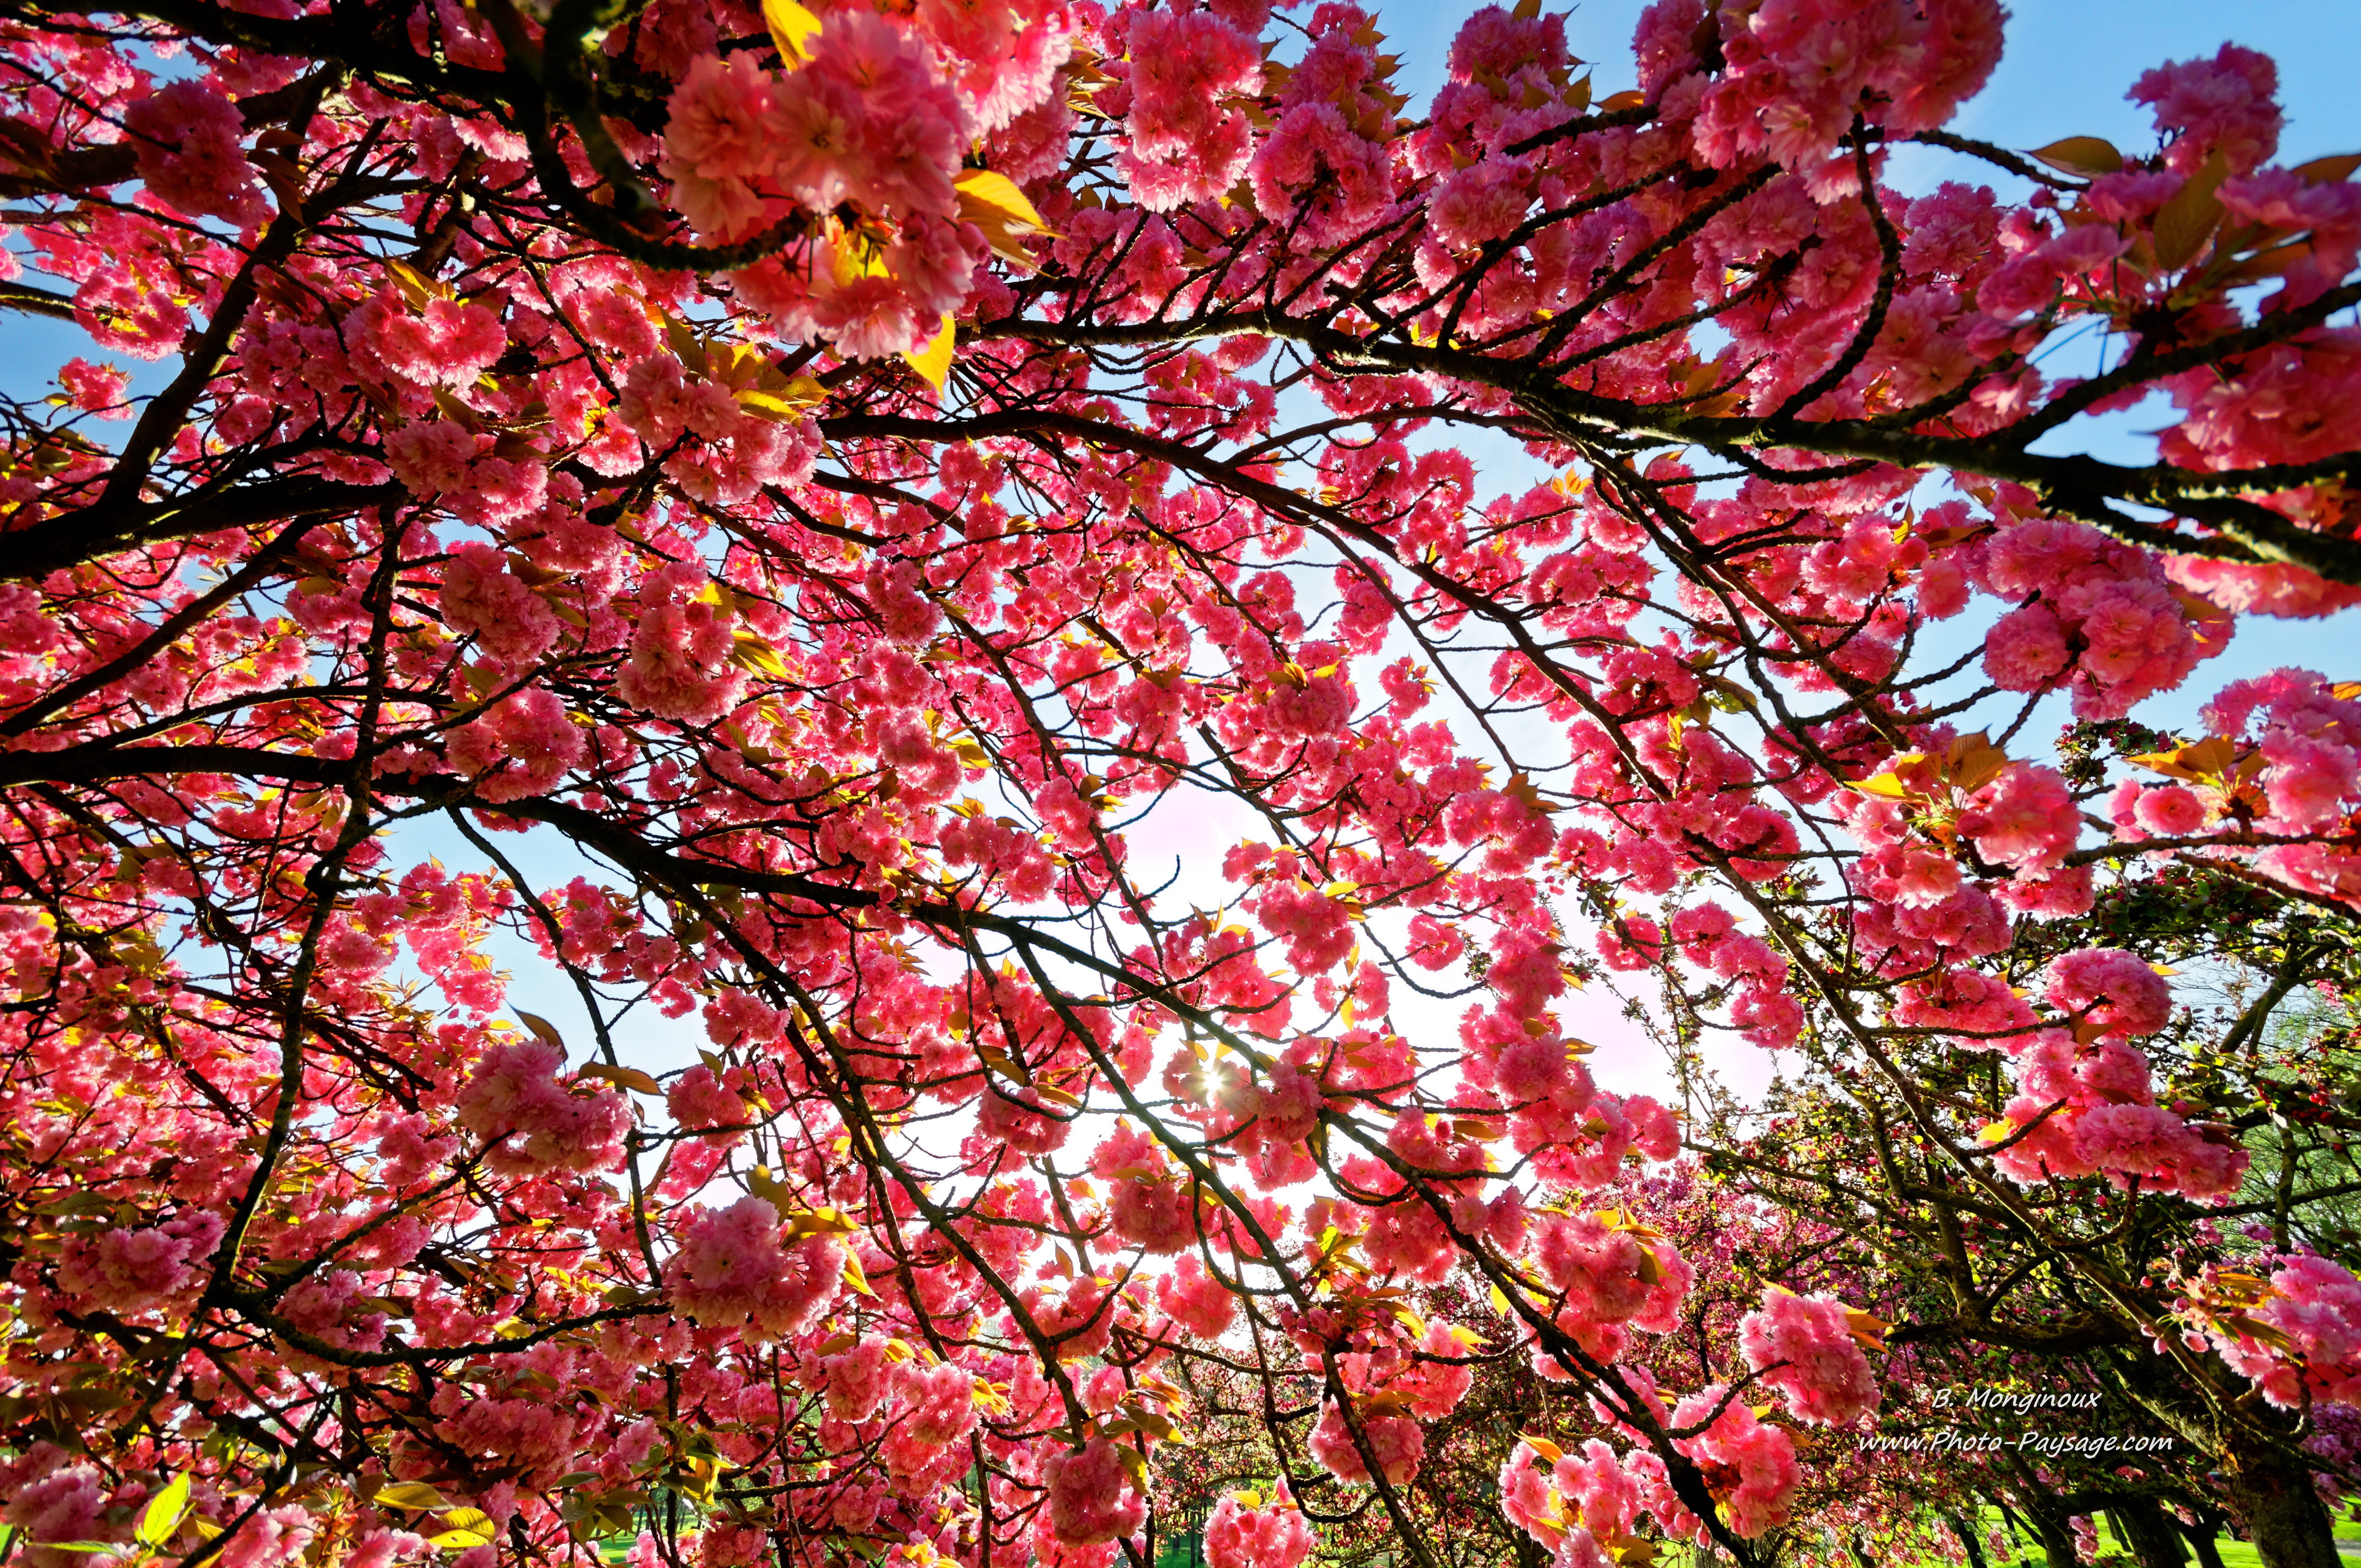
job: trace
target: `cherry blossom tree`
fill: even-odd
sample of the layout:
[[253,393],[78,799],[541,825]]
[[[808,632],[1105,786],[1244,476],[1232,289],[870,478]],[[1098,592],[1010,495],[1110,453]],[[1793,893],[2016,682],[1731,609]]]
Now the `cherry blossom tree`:
[[[2305,1281],[2341,1280],[2355,1239],[2344,1218],[2351,1192],[2350,924],[2308,905],[2281,903],[2209,871],[2137,869],[2106,890],[2083,921],[2019,934],[2001,974],[2026,990],[2081,940],[2136,945],[2185,977],[2231,976],[2216,1004],[2184,1007],[2143,1042],[2163,1094],[2254,1163],[2235,1193],[2206,1204],[2054,1159],[2027,1183],[2027,1223],[1986,1201],[1911,1124],[1905,1104],[1807,1028],[1766,1102],[1741,1115],[1704,1080],[1687,1134],[1711,1169],[1763,1201],[1839,1232],[1862,1280],[1850,1291],[1896,1321],[1888,1346],[1915,1350],[1925,1379],[1950,1387],[1958,1398],[1904,1423],[1917,1442],[2009,1446],[2029,1431],[2068,1441],[2061,1453],[2019,1448],[1985,1464],[1984,1495],[2041,1528],[2055,1560],[2073,1555],[2068,1519],[2103,1507],[2117,1514],[2141,1563],[2181,1562],[2168,1508],[2200,1532],[2288,1506],[2305,1512],[2354,1488],[2341,1433],[2351,1413],[2326,1384],[2298,1385],[2305,1346],[2278,1327],[2337,1316]],[[2005,1148],[2011,1089],[1995,1061],[1924,1039],[1895,1042],[1916,1083],[1983,1123],[1982,1139]],[[2207,1402],[2179,1351],[2199,1353],[2205,1375],[2230,1387],[2251,1382],[2243,1421]],[[2091,1292],[2066,1255],[2108,1255],[2132,1286],[2123,1299]],[[1975,1391],[2063,1402],[1976,1409],[1964,1399]],[[2053,1095],[2053,1119],[2072,1110],[2072,1091]],[[2146,1323],[2182,1338],[2169,1351]],[[2164,1445],[2123,1451],[2126,1437]]]
[[[1467,1378],[1458,1324],[1402,1310],[1415,1286],[1499,1293],[1510,1348],[1567,1382],[1608,1435],[1508,1478],[1505,1516],[1573,1568],[1670,1538],[1766,1564],[1804,1485],[1797,1442],[1869,1409],[1878,1366],[1840,1298],[1762,1300],[1693,1386],[1659,1383],[1642,1348],[1676,1324],[1696,1268],[1642,1213],[1544,1201],[1679,1152],[1666,1105],[1593,1078],[1569,1010],[1600,969],[1676,976],[1686,1017],[1738,1050],[1817,1042],[1880,1090],[1947,1181],[2036,1234],[2054,1185],[2096,1179],[2212,1205],[2238,1192],[2248,1152],[2151,1069],[2172,988],[2136,949],[2081,938],[2118,864],[2154,856],[2309,909],[2360,901],[2361,703],[2327,671],[2208,684],[2203,731],[2142,753],[2093,814],[2029,724],[2059,705],[2095,723],[2194,681],[2246,616],[2317,617],[2361,599],[2349,489],[2361,417],[2361,159],[2281,165],[2271,62],[2234,47],[2141,77],[2153,147],[2070,137],[2029,158],[1942,129],[2003,49],[1996,0],[1660,0],[1598,98],[1559,16],[1488,8],[1461,28],[1433,102],[1410,105],[1362,9],[851,0],[154,0],[93,14],[27,0],[5,19],[5,305],[81,329],[55,396],[10,404],[0,498],[0,740],[7,1521],[28,1564],[574,1562],[630,1535],[638,1568],[883,1561],[1104,1568],[1149,1551],[1151,1476],[1189,1433],[1185,1370],[1218,1365],[1257,1381],[1273,1448],[1371,1499],[1414,1568],[1444,1561],[1405,1497]],[[2163,1313],[2104,1249],[2054,1247],[2074,1287],[2133,1322],[2237,1453],[2295,1470],[2301,1413],[2361,1377],[2361,1284],[2301,1248]],[[1307,1541],[1272,1497],[1219,1505],[1229,1560],[1292,1568]],[[2301,1485],[2253,1521],[2267,1562],[2326,1562],[2325,1519]],[[2093,419],[2154,399],[2169,422],[2145,466],[2081,451]],[[573,999],[563,1025],[511,1007],[502,944],[526,943]],[[2117,346],[2095,375],[2053,379],[2043,346],[2096,323]],[[1950,157],[1957,177],[1916,198],[1886,183],[1898,146]],[[1995,1117],[1924,1066],[1936,1050],[2006,1080]],[[1534,465],[1503,488],[1467,448]]]

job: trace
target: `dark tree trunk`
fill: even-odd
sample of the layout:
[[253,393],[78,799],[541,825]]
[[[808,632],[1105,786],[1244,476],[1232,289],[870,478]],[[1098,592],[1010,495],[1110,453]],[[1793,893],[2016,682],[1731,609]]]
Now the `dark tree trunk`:
[[1968,1559],[1969,1568],[1988,1568],[1979,1529],[1973,1517],[1964,1513],[1956,1512],[1948,1516],[1947,1522],[1960,1542]]
[[2142,1568],[2181,1568],[2188,1557],[2178,1530],[2160,1504],[2150,1497],[2125,1498],[2109,1510],[2116,1533]]
[[2074,1535],[2062,1519],[2027,1509],[2026,1517],[2037,1534],[2045,1554],[2047,1568],[2081,1568]]
[[2342,1560],[2334,1546],[2332,1520],[2314,1486],[2307,1468],[2279,1453],[2235,1441],[2225,1445],[2221,1459],[2229,1503],[2244,1524],[2264,1568],[2340,1568]]
[[2194,1551],[2200,1568],[2225,1568],[2215,1545],[2216,1530],[2211,1522],[2202,1520],[2198,1524],[2180,1527]]

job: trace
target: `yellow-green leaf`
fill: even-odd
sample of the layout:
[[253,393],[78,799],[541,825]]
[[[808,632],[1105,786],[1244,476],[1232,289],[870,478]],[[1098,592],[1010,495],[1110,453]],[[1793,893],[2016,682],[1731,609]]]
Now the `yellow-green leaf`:
[[749,389],[739,391],[736,399],[744,409],[759,416],[779,421],[798,419],[818,401],[805,402],[755,389]]
[[451,299],[453,291],[449,287],[421,273],[404,260],[389,258],[383,263],[408,302],[414,307],[422,307],[432,299]]
[[687,369],[700,376],[705,375],[710,367],[707,346],[692,325],[667,312],[660,319],[669,345],[675,355]]
[[751,672],[777,679],[787,679],[791,673],[775,649],[757,634],[741,630],[735,636],[730,662]]
[[877,1295],[867,1280],[864,1270],[849,1237],[845,1245],[845,1255],[842,1276],[844,1284],[860,1295],[875,1299]]
[[448,1501],[433,1485],[423,1482],[402,1482],[387,1486],[377,1493],[373,1500],[379,1506],[415,1510],[434,1510],[448,1507]]
[[2129,755],[2125,760],[2147,770],[2191,782],[2202,782],[2223,774],[2238,760],[2239,749],[2235,740],[2218,736],[2169,751]]
[[1848,787],[1858,793],[1876,797],[1898,800],[1910,798],[1910,791],[1894,773],[1889,772],[1850,784]]
[[160,1547],[168,1543],[178,1530],[188,1504],[192,1484],[190,1475],[183,1474],[175,1477],[154,1495],[143,1509],[137,1527],[137,1538],[144,1545]]
[[1029,270],[1034,263],[1019,242],[1026,234],[1049,232],[1035,207],[1013,181],[996,171],[980,170],[964,172],[956,180],[961,219],[976,224],[994,254]]
[[906,352],[903,356],[917,373],[939,392],[942,389],[952,362],[955,344],[955,323],[951,315],[947,313],[942,315],[939,331],[923,349]]
[[763,0],[763,16],[783,62],[792,67],[807,63],[812,59],[811,39],[822,29],[821,18],[796,0]]

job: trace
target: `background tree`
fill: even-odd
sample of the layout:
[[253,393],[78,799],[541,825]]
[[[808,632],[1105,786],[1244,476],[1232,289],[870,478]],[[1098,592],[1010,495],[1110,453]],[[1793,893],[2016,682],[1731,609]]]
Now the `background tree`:
[[[2158,1355],[2141,1322],[2205,1326],[2191,1287],[2210,1268],[2248,1275],[2291,1253],[2349,1257],[2353,1190],[2345,996],[2353,978],[2350,923],[2196,866],[2141,867],[2128,856],[2119,883],[2100,891],[2087,927],[2022,929],[2009,950],[2024,982],[2065,943],[2096,938],[2169,964],[2190,997],[2214,986],[2213,1005],[2188,1008],[2147,1041],[2147,1051],[2177,1105],[2253,1155],[2235,1197],[2208,1203],[2096,1178],[2047,1183],[2030,1204],[2037,1227],[1988,1203],[1909,1127],[1906,1107],[1805,1031],[1789,1077],[1753,1122],[1734,1110],[1690,1120],[1709,1168],[1760,1196],[1844,1229],[1851,1254],[1905,1301],[1893,1341],[1927,1347],[1944,1383],[2087,1395],[2092,1409],[2044,1411],[2046,1430],[2169,1437],[2181,1452],[2161,1469],[2134,1461],[2146,1480],[2121,1507],[2141,1514],[2164,1502],[2205,1518],[2245,1518],[2258,1501],[2240,1489],[2241,1463],[2301,1474],[2301,1424],[2257,1427],[2208,1415],[2178,1358]],[[2116,1485],[2119,1463],[2103,1460],[1993,1479],[2026,1513],[2062,1522]],[[1918,1081],[1993,1116],[1982,1135],[1995,1143],[2014,1131],[1995,1059],[1940,1049],[1911,1059]],[[2111,1255],[2126,1277],[2140,1277],[2134,1305],[2084,1289],[2068,1253]],[[2026,1429],[2024,1416],[2004,1406],[1968,1420],[2004,1442]],[[2167,1532],[2140,1559],[2175,1564],[2181,1550]],[[2351,1484],[2334,1468],[2315,1479],[2329,1499]],[[2081,1499],[2052,1506],[2029,1499],[2045,1486]]]
[[[1634,39],[1639,86],[1596,101],[1556,16],[1483,11],[1417,119],[1364,12],[996,4],[152,0],[93,15],[28,0],[0,24],[16,309],[73,320],[104,354],[170,362],[152,394],[87,357],[6,415],[0,693],[7,1318],[5,1513],[29,1562],[577,1561],[639,1524],[642,1564],[1138,1559],[1191,1363],[1257,1382],[1271,1444],[1369,1497],[1414,1568],[1448,1554],[1413,1499],[1429,1435],[1470,1387],[1454,1323],[1404,1314],[1405,1291],[1460,1274],[1611,1437],[1504,1477],[1506,1517],[1574,1568],[1675,1537],[1757,1565],[1785,1550],[1804,1474],[1795,1433],[1857,1420],[1875,1380],[1841,1301],[1773,1295],[1738,1323],[1741,1356],[1660,1387],[1641,1349],[1678,1324],[1695,1269],[1643,1215],[1537,1206],[1678,1150],[1666,1108],[1595,1082],[1562,1014],[1594,932],[1609,967],[1680,964],[1678,1017],[1775,1047],[1811,1038],[1942,1186],[2040,1239],[2052,1288],[2165,1346],[2168,1404],[2222,1454],[2268,1562],[2329,1560],[2299,1424],[2356,1376],[2361,1283],[2310,1253],[2191,1276],[2169,1324],[2142,1261],[2067,1233],[2104,1182],[2233,1201],[2249,1156],[2135,1045],[2169,1025],[2170,992],[2138,952],[2090,940],[2097,864],[2158,852],[2307,908],[2351,905],[2361,705],[2312,673],[2234,684],[2098,824],[2024,731],[2050,693],[2097,722],[2189,680],[2245,614],[2322,614],[2361,595],[2351,516],[2360,193],[2350,159],[2279,168],[2270,63],[2235,48],[2144,77],[2153,149],[2070,139],[2030,160],[1940,129],[2001,49],[1993,0],[1653,6]],[[2080,455],[2081,420],[2158,391],[2178,410],[2149,465]],[[500,943],[529,942],[573,989],[574,1022],[504,1016]],[[1495,431],[1529,446],[1555,482],[1493,495],[1453,440]],[[1225,1519],[1240,1561],[1290,1568],[1305,1541],[1275,1499]],[[1953,151],[1970,183],[1905,201],[1879,182],[1897,142]],[[2125,346],[2089,380],[2048,380],[2042,345],[2095,322]]]

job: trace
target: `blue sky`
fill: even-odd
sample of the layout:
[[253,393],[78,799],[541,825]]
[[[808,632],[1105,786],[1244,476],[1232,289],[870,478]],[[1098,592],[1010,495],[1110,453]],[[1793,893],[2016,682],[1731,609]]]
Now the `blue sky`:
[[[2130,153],[2154,147],[2149,111],[2125,99],[2132,84],[2146,70],[2167,61],[2212,57],[2226,40],[2270,54],[2279,66],[2283,158],[2291,162],[2361,149],[2361,97],[2352,82],[2351,62],[2361,38],[2361,0],[2268,0],[2237,7],[2187,0],[2022,0],[2011,8],[2004,57],[1985,90],[1963,107],[1950,129],[2018,149],[2040,147],[2070,135],[2100,135]],[[2346,679],[2361,674],[2361,609],[2321,622],[2245,619],[2228,652],[2203,665],[2183,690],[2149,700],[2134,717],[2164,727],[2192,725],[2199,704],[2228,681],[2291,663]],[[1450,42],[1463,21],[1490,0],[1398,1],[1375,7],[1390,52],[1401,59],[1398,87],[1422,104],[1444,80]],[[1649,0],[1583,0],[1568,16],[1568,40],[1575,53],[1592,63],[1598,96],[1633,84],[1631,36]],[[2174,418],[2169,404],[2158,399],[2123,414],[2075,421],[2043,444],[2042,450],[2081,450],[2119,463],[2152,462],[2156,445],[2145,434]],[[1905,190],[1922,192],[1949,179],[1992,184],[2005,196],[2026,194],[2029,188],[1987,165],[1938,148],[1897,150],[1886,177]],[[1485,494],[1513,488],[1512,473],[1532,469],[1515,443],[1461,438],[1485,469]],[[2091,373],[2078,357],[2099,340],[2059,346],[2044,367],[2058,376]]]
[[[2198,0],[2021,0],[2012,6],[2005,54],[1993,80],[1952,126],[1959,132],[2020,148],[2039,147],[2070,134],[2101,135],[2129,149],[2148,138],[2146,112],[2123,99],[2140,72],[2165,60],[2211,55],[2226,40],[2270,53],[2280,64],[2282,102],[2291,120],[2283,147],[2297,159],[2361,149],[2361,101],[2351,78],[2355,48],[2361,43],[2361,5],[2353,0],[2261,0],[2238,6]],[[1464,18],[1482,6],[1472,0],[1382,0],[1374,9],[1403,64],[1400,86],[1421,103],[1442,82],[1449,42]],[[1632,85],[1630,41],[1645,0],[1583,0],[1568,18],[1568,39],[1576,54],[1595,63],[1600,93]]]

